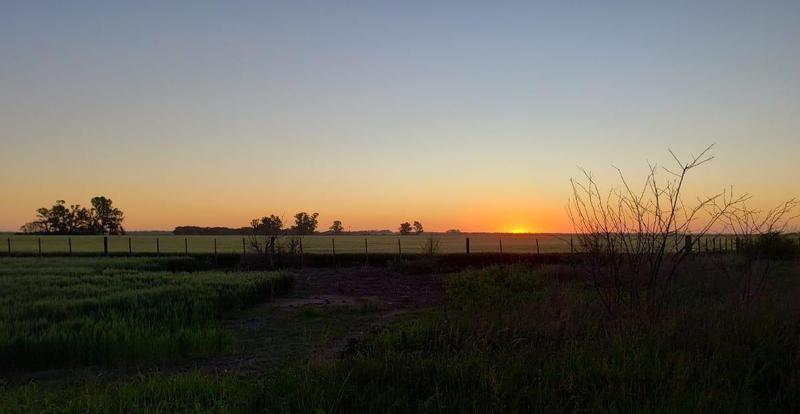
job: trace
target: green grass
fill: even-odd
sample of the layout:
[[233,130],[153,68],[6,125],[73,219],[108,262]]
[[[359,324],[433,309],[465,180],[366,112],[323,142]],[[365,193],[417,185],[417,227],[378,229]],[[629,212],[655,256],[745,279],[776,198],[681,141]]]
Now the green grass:
[[[101,382],[50,390],[31,384],[0,389],[0,411],[87,412],[147,411],[152,412],[641,412],[656,413],[713,412],[799,412],[800,383],[800,318],[796,305],[798,266],[782,262],[774,274],[764,299],[746,308],[736,306],[727,277],[714,271],[714,262],[691,264],[692,278],[685,278],[676,288],[681,294],[662,319],[655,321],[634,315],[612,320],[595,298],[592,288],[566,268],[495,267],[453,275],[448,281],[448,307],[419,312],[366,337],[349,348],[342,359],[317,363],[297,362],[280,373],[258,377],[212,376],[193,373],[173,375],[155,374],[107,383]],[[296,320],[308,323],[330,317],[324,311],[296,311]]]
[[[131,239],[131,251],[136,254],[151,253],[155,254],[157,250],[156,239],[158,239],[159,251],[163,254],[180,254],[185,252],[187,243],[190,254],[206,254],[214,252],[214,240],[217,239],[217,251],[221,254],[242,254],[242,236],[138,236],[109,236],[109,252],[120,254],[129,252],[128,240]],[[478,234],[474,235],[439,235],[440,239],[441,253],[463,253],[465,249],[465,238],[470,237],[470,252],[499,252],[501,238],[504,252],[513,253],[535,253],[538,238],[541,253],[570,252],[569,235],[554,236],[550,235],[508,234],[501,235]],[[41,237],[42,252],[63,254],[69,251],[68,239],[72,238],[72,246],[74,254],[103,253],[103,236],[37,236],[11,235],[0,238],[0,255],[7,254],[7,242],[10,237],[13,254],[34,254],[38,252],[38,241]],[[403,253],[422,253],[427,234],[417,236],[357,236],[343,235],[335,237],[335,245],[337,253],[364,253],[364,239],[367,240],[369,253],[398,253],[398,239],[400,239]],[[331,236],[303,236],[304,253],[330,253],[332,249]],[[249,247],[249,236],[246,241]]]
[[291,276],[283,273],[234,273],[212,272],[176,273],[162,270],[173,266],[174,259],[52,259],[12,258],[0,260],[0,362],[3,370],[14,370],[158,360],[223,351],[230,348],[234,339],[231,334],[221,329],[220,319],[227,312],[268,300],[272,295],[287,291],[291,286]]

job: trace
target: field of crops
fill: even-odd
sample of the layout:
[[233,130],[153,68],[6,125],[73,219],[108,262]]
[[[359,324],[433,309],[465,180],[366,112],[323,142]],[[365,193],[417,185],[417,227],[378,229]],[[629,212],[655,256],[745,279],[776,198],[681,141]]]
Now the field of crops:
[[0,264],[0,370],[30,369],[93,364],[112,364],[135,361],[152,361],[224,351],[233,344],[234,338],[221,328],[220,319],[230,311],[265,301],[291,288],[292,278],[289,274],[256,272],[245,273],[201,271],[191,273],[170,271],[187,267],[191,259],[171,258],[2,258]]
[[[217,252],[221,254],[232,253],[241,254],[243,249],[243,239],[246,248],[250,249],[250,236],[135,236],[108,236],[108,245],[109,253],[187,253],[194,254],[213,253],[216,245]],[[570,235],[534,234],[475,234],[473,235],[437,235],[431,236],[438,240],[441,253],[462,253],[466,251],[466,238],[470,238],[470,252],[498,252],[502,250],[509,253],[536,253],[538,244],[538,252],[545,253],[570,252]],[[362,253],[366,250],[370,253],[397,253],[399,248],[404,253],[421,253],[429,238],[428,234],[417,236],[357,236],[351,235],[329,236],[316,235],[302,237],[303,249],[304,253],[331,253],[335,247],[337,253]],[[42,253],[68,253],[71,245],[73,253],[102,253],[104,249],[103,236],[35,236],[13,235],[0,238],[0,254],[8,253],[27,254],[38,252],[40,242]],[[289,238],[285,236],[278,239],[278,243],[288,244]]]

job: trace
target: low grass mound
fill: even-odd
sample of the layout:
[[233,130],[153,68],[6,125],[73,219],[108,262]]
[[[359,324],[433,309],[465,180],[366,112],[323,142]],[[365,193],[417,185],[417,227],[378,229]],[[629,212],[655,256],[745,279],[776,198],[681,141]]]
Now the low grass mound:
[[288,291],[292,284],[291,275],[284,273],[169,272],[163,269],[173,265],[168,259],[102,259],[4,259],[0,264],[0,365],[4,371],[158,360],[224,351],[232,346],[234,338],[221,328],[220,320],[227,312],[268,300],[274,295]]

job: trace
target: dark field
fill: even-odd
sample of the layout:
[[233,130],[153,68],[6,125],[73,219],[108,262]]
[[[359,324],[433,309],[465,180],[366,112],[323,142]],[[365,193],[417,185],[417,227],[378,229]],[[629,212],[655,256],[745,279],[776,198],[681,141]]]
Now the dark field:
[[193,259],[3,259],[0,263],[5,378],[0,395],[1,412],[682,412],[797,412],[800,389],[800,266],[793,258],[774,262],[760,298],[742,304],[738,257],[731,255],[691,257],[671,302],[657,319],[630,312],[611,318],[600,304],[579,263],[493,266],[433,275],[431,262],[396,264],[384,269],[368,267],[307,270],[290,273],[198,271]]

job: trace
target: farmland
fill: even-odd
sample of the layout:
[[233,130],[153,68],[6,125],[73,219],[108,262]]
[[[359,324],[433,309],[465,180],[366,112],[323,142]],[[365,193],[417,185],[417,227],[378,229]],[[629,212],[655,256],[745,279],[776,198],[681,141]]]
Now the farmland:
[[[335,236],[315,235],[302,237],[303,252],[313,254],[330,254],[334,249],[338,253],[387,253],[422,253],[430,236],[439,241],[439,253],[465,253],[466,241],[469,237],[470,251],[474,253],[494,253],[501,252],[512,253],[566,253],[571,251],[570,234],[485,234],[466,235],[439,235],[401,236],[393,235],[369,236],[339,235]],[[135,235],[131,236],[107,236],[109,254],[135,254],[139,255],[170,254],[212,254],[215,250],[220,254],[242,254],[243,246],[251,253],[250,236],[146,236]],[[71,251],[76,254],[102,254],[104,250],[103,236],[62,236],[7,235],[0,238],[0,254],[38,254],[40,243],[42,254],[67,254]],[[732,236],[706,236],[698,249],[732,249]],[[278,245],[289,243],[289,236],[278,237]]]
[[[733,255],[692,257],[676,290],[682,293],[667,305],[669,312],[654,320],[639,314],[610,317],[584,276],[586,269],[574,264],[492,266],[444,275],[411,274],[363,266],[345,269],[308,269],[294,273],[205,271],[195,258],[0,258],[3,365],[16,371],[0,385],[0,412],[577,412],[709,412],[796,412],[800,380],[800,355],[797,346],[800,319],[796,307],[798,265],[795,259],[775,260],[760,300],[742,306],[738,282],[745,257]],[[61,371],[39,381],[36,372],[61,366],[90,367],[92,371]],[[116,370],[143,361],[153,364],[151,369]]]

